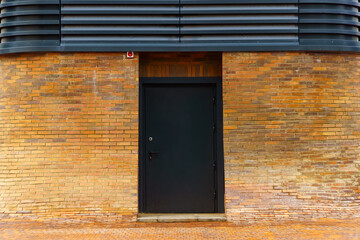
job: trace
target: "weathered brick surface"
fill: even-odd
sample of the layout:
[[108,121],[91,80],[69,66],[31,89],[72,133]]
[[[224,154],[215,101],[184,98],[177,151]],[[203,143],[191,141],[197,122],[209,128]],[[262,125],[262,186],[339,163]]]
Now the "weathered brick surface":
[[360,56],[355,54],[277,53],[223,53],[224,140],[226,187],[226,209],[228,218],[232,221],[272,221],[305,220],[317,218],[360,218]]
[[125,54],[97,53],[80,53],[78,54],[31,54],[2,56],[0,60],[0,218],[13,218],[20,217],[41,218],[94,219],[102,221],[113,220],[133,220],[137,210],[137,190],[138,140],[138,58],[126,59]]
[[[114,53],[91,53],[61,54],[50,53],[1,56],[0,61],[0,218],[63,219],[106,221],[134,221],[137,211],[138,181],[138,58],[126,59],[124,54]],[[352,54],[277,53],[223,53],[225,175],[226,179],[226,211],[228,219],[233,222],[271,221],[297,221],[321,218],[360,218],[360,56]]]

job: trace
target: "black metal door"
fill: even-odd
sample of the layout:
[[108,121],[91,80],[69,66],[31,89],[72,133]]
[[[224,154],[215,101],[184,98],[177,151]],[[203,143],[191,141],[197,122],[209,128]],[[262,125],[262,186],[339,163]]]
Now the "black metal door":
[[151,213],[205,213],[215,212],[215,163],[216,159],[215,144],[215,123],[216,119],[215,106],[215,85],[148,85],[144,89],[145,147],[144,155],[145,161],[145,202],[144,211]]

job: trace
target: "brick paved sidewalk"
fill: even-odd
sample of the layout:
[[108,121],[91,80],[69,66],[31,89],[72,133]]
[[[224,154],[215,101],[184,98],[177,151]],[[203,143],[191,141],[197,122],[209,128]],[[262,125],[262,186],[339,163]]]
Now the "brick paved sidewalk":
[[162,223],[150,224],[146,223],[107,225],[102,224],[66,225],[60,225],[54,222],[45,224],[37,222],[0,222],[0,240],[28,240],[26,239],[37,240],[47,239],[52,240],[59,240],[82,239],[86,240],[109,239],[139,239],[143,240],[150,239],[164,239],[168,240],[177,239],[189,239],[193,240],[200,239],[253,239],[324,239],[349,239],[353,240],[360,239],[360,221],[322,221],[320,222],[306,224],[302,223],[297,223],[278,225],[248,225],[238,226],[228,223]]

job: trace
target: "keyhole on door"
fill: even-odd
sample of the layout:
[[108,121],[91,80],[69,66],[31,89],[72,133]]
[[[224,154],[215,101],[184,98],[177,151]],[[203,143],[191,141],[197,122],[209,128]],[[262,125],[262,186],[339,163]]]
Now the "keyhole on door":
[[152,142],[153,140],[153,138],[151,137],[149,137],[149,142]]

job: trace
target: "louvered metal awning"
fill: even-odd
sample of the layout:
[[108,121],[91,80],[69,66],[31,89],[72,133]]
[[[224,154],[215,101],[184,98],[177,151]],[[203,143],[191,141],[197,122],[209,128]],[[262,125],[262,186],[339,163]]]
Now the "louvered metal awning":
[[300,51],[305,50],[314,51],[318,50],[329,51],[360,51],[359,31],[360,7],[359,0],[201,0],[56,0],[0,0],[1,15],[0,53],[32,51],[111,51],[115,52],[124,51]]
[[298,45],[298,11],[297,0],[276,1],[272,0],[250,1],[218,0],[205,1],[201,0],[194,0],[146,1],[142,0],[128,1],[99,1],[63,0],[61,9],[62,17],[62,42],[65,47],[69,47],[73,49],[104,48],[110,49],[120,45],[128,49],[134,48],[143,50],[145,46],[159,50],[170,47],[179,48],[183,46],[190,50],[202,49],[206,47],[215,47],[220,44],[227,45],[243,45],[268,46],[281,44],[291,46]]

